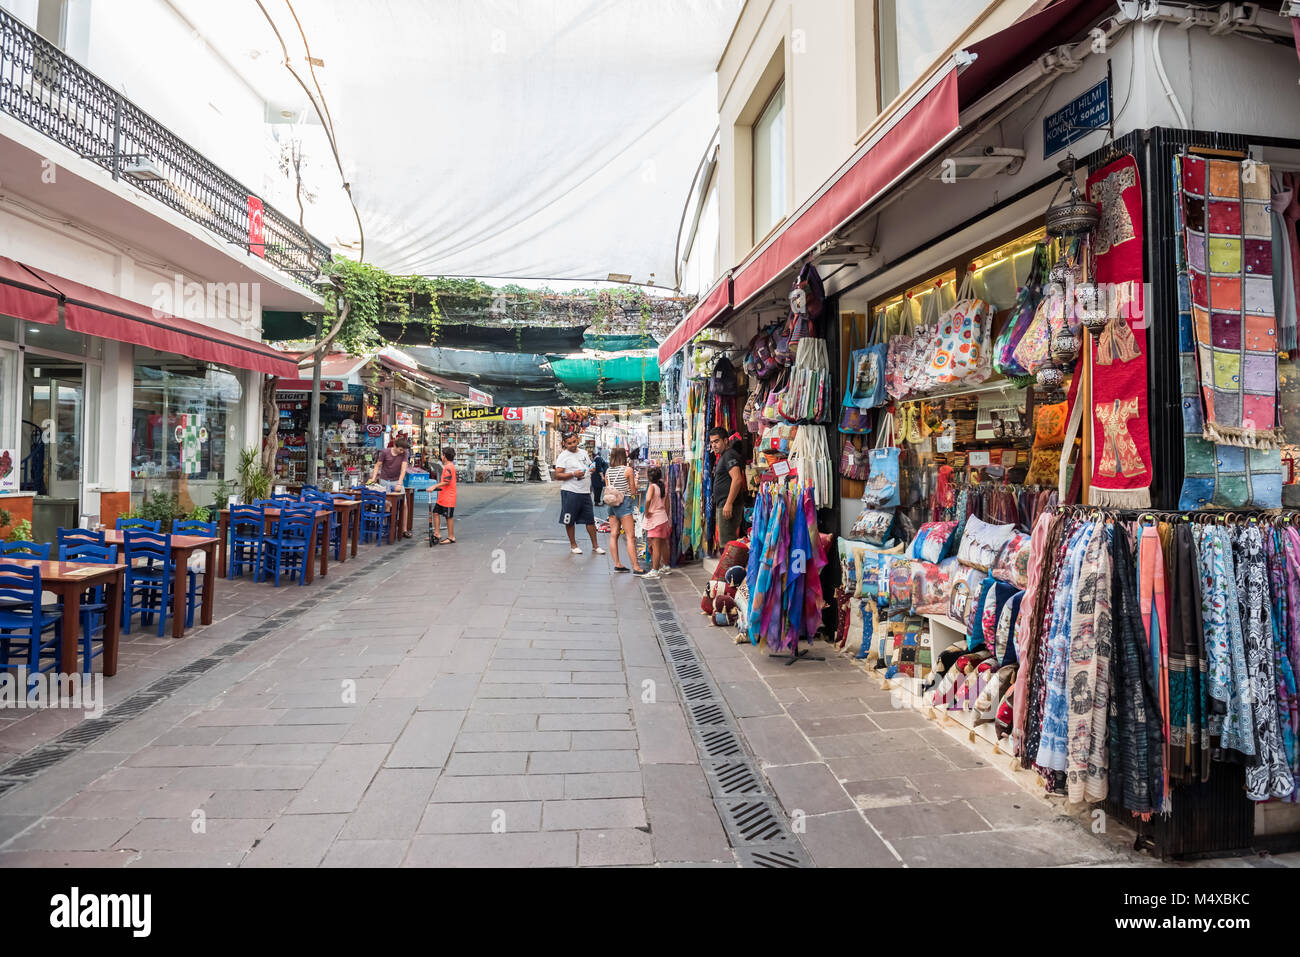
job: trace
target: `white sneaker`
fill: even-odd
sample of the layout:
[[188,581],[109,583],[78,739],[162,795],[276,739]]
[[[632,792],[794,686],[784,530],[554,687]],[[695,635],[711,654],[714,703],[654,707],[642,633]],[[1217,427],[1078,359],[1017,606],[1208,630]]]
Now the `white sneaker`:
[[577,547],[571,547],[571,554],[578,555],[583,554],[582,550]]
[[595,548],[595,554],[602,555],[606,554],[606,551],[600,547]]
[[645,579],[657,579],[661,577],[660,571],[652,569],[639,576]]

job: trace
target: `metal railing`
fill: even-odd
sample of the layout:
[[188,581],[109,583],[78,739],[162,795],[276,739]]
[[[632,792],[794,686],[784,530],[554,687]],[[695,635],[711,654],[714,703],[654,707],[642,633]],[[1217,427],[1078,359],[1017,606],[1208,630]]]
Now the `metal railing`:
[[[70,57],[8,13],[0,9],[0,110],[110,171],[113,180],[123,180],[244,250],[250,255],[249,199],[256,196],[184,141]],[[330,257],[329,249],[271,206],[263,204],[264,260],[305,286],[310,286]]]

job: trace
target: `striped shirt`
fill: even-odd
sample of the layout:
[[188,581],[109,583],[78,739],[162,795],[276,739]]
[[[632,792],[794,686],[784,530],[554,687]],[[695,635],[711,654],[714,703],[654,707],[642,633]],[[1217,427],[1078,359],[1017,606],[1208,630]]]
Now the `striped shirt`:
[[624,466],[611,466],[606,473],[606,481],[608,486],[617,490],[627,496],[629,493],[629,485],[627,477],[628,467]]

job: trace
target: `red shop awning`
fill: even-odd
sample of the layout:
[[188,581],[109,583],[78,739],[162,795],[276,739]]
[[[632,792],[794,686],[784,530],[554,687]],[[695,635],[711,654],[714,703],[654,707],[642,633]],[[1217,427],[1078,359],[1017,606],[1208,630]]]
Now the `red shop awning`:
[[789,218],[783,229],[742,264],[734,281],[733,303],[738,307],[760,292],[812,250],[825,237],[831,234],[880,196],[960,130],[957,69],[954,62],[911,96],[910,101],[899,108],[886,126],[876,132],[818,192]]
[[974,61],[961,70],[958,83],[960,101],[963,106],[968,106],[1009,78],[1043,52],[1076,39],[1109,10],[1115,7],[1114,0],[1058,0],[1053,5],[965,48],[965,53],[974,56]]
[[732,305],[732,282],[730,276],[723,276],[705,295],[692,311],[669,334],[659,347],[659,361],[661,365],[665,363],[700,331],[722,318],[728,313]]
[[259,342],[214,329],[197,322],[156,312],[143,305],[71,280],[25,265],[26,270],[58,292],[65,300],[64,320],[69,330],[150,348],[162,352],[190,357],[285,378],[298,378],[296,355],[285,354]]
[[58,323],[58,291],[27,271],[22,265],[7,257],[0,257],[0,314],[11,316],[20,320],[42,324],[53,325]]

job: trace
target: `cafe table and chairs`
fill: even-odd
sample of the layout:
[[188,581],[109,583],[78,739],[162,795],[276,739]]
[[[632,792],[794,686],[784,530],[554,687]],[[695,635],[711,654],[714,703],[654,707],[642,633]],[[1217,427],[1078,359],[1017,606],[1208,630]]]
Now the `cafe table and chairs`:
[[[108,627],[109,604],[104,584],[98,584],[88,588],[80,597],[79,608],[82,674],[90,674],[92,661],[103,654],[103,639]],[[118,565],[118,547],[114,545],[102,545],[75,540],[68,540],[59,545],[59,561],[114,566]]]

